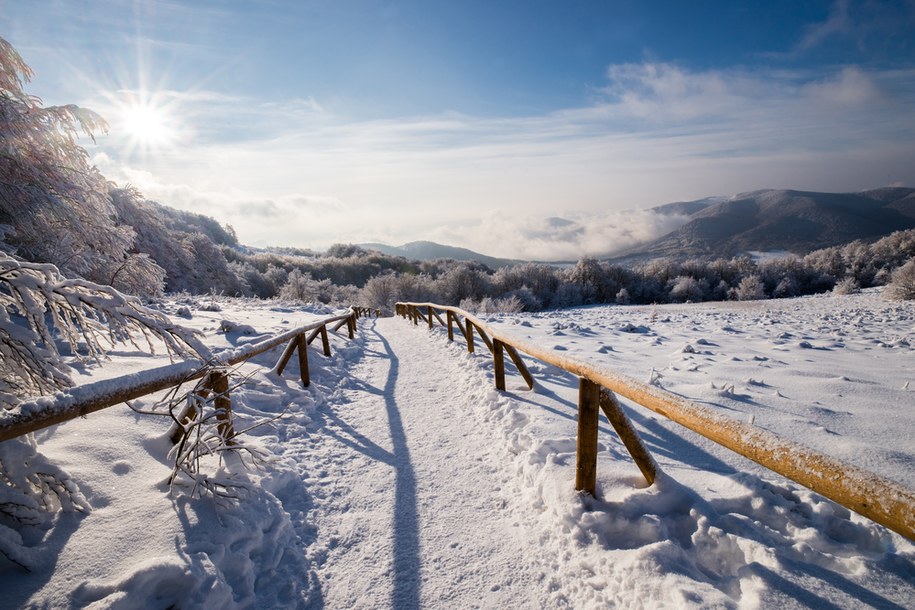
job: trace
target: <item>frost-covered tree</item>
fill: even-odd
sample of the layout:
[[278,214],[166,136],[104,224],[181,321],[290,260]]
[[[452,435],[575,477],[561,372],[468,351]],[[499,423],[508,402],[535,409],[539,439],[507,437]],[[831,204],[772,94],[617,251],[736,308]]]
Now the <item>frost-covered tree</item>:
[[602,263],[592,258],[584,257],[579,260],[575,266],[568,271],[567,280],[571,283],[577,285],[586,304],[608,302],[613,300],[620,287],[615,273],[611,273],[610,267],[606,263]]
[[315,302],[319,300],[320,292],[319,283],[314,280],[310,274],[301,272],[299,269],[294,269],[288,276],[287,282],[281,289],[280,294],[280,298],[299,302]]
[[861,288],[857,280],[851,276],[847,276],[838,282],[833,289],[833,294],[844,295],[855,294],[860,292]]
[[899,267],[892,273],[890,282],[887,289],[888,296],[892,298],[906,300],[915,299],[915,257],[903,265]]
[[[157,344],[173,355],[207,357],[208,351],[189,330],[172,324],[166,317],[143,306],[137,298],[124,295],[113,288],[92,283],[82,279],[66,279],[53,265],[24,262],[0,251],[0,409],[11,409],[24,396],[48,393],[71,385],[70,370],[61,355],[58,344],[65,343],[76,357],[98,360],[109,347],[125,340],[138,347],[142,341],[151,352]],[[88,511],[90,507],[76,485],[64,471],[56,467],[37,451],[34,435],[28,434],[0,443],[0,554],[28,570],[38,563],[39,552],[24,544],[20,531],[21,526],[46,527],[51,523],[51,513],[58,511]]]
[[693,277],[685,275],[681,275],[671,280],[668,284],[670,297],[673,302],[685,302],[689,301],[696,302],[704,300],[704,296],[708,289],[707,281],[704,278],[701,282]]
[[502,300],[510,300],[519,303],[521,307],[520,311],[534,311],[538,310],[542,307],[542,303],[533,291],[526,286],[520,288],[512,291],[505,294]]
[[489,277],[485,272],[477,268],[471,263],[461,263],[456,265],[436,280],[434,287],[437,296],[443,300],[445,304],[456,304],[466,298],[479,299],[489,294]]
[[31,78],[31,70],[8,42],[0,38],[0,224],[10,227],[3,237],[7,248],[27,260],[52,263],[68,276],[78,275],[95,282],[112,285],[131,294],[154,296],[162,292],[164,272],[150,257],[135,248],[136,231],[130,226],[119,221],[109,193],[113,187],[89,161],[87,151],[76,143],[80,133],[90,136],[107,129],[105,122],[94,112],[73,105],[44,107],[39,99],[24,93],[23,86]]
[[20,397],[46,393],[71,385],[69,369],[61,357],[57,341],[68,344],[72,353],[80,357],[98,360],[115,342],[128,341],[139,347],[137,340],[143,341],[151,352],[160,344],[171,354],[179,356],[204,355],[207,351],[191,331],[171,323],[165,316],[143,306],[137,298],[125,295],[112,288],[80,279],[67,279],[52,265],[21,261],[0,252],[0,380],[0,407],[8,407],[16,403]]
[[87,152],[76,143],[80,132],[90,136],[107,128],[102,118],[90,111],[73,105],[43,107],[41,100],[24,92],[23,85],[31,78],[32,72],[12,46],[0,37],[0,223],[14,227],[14,232],[6,237],[25,258],[53,263],[66,272],[85,274],[96,266],[99,258],[113,251],[123,252],[128,246],[133,235],[128,227],[115,227],[111,221],[113,213],[107,194],[107,182],[97,169],[89,164]]
[[388,310],[393,309],[394,304],[399,299],[397,278],[392,272],[371,278],[362,289],[360,295],[361,302],[366,306]]
[[744,301],[749,300],[757,300],[766,298],[765,287],[761,278],[758,275],[754,274],[743,278],[739,284],[732,292],[732,297],[736,300]]

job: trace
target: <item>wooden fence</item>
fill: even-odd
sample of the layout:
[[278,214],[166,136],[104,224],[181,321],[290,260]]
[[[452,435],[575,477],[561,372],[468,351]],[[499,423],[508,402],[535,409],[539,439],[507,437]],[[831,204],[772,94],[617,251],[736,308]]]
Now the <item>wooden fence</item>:
[[421,321],[433,329],[436,321],[447,329],[449,340],[454,340],[455,328],[462,335],[470,352],[475,350],[475,334],[482,340],[493,356],[496,389],[505,391],[505,352],[532,390],[535,383],[520,357],[519,351],[579,377],[578,438],[576,464],[576,489],[595,495],[599,411],[603,410],[649,483],[654,482],[657,466],[618,403],[614,393],[621,395],[868,518],[915,541],[915,492],[901,484],[751,425],[721,415],[716,411],[664,390],[621,375],[592,362],[560,355],[535,343],[519,339],[493,329],[463,309],[431,303],[397,303],[396,313],[418,325]]
[[[214,404],[224,438],[230,438],[235,434],[232,430],[227,367],[238,364],[286,343],[287,346],[275,368],[278,375],[282,373],[293,354],[297,352],[302,383],[307,387],[310,383],[307,346],[320,336],[324,355],[331,356],[328,329],[335,332],[345,325],[350,339],[354,338],[357,317],[370,314],[375,310],[351,308],[344,313],[323,318],[256,343],[219,353],[209,361],[190,360],[159,367],[109,380],[103,380],[71,388],[51,396],[41,397],[21,403],[14,409],[0,414],[0,441],[7,440],[82,416],[196,379],[206,378],[197,389],[203,399],[213,392]],[[189,403],[189,408],[182,413],[171,432],[173,442],[178,442],[183,435],[183,423],[193,416],[193,405]]]

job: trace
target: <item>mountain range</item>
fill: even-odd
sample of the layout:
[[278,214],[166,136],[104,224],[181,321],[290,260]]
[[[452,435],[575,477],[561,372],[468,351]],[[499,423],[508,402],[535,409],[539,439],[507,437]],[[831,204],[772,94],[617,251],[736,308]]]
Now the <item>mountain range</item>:
[[785,251],[802,254],[821,248],[845,244],[855,240],[873,240],[896,231],[915,228],[915,188],[887,187],[855,193],[831,193],[785,190],[762,190],[745,193],[726,198],[714,198],[665,205],[653,209],[660,214],[685,214],[685,223],[675,230],[659,238],[616,254],[612,258],[617,261],[670,257],[728,257],[755,251]]
[[391,246],[379,243],[362,243],[357,245],[365,249],[377,251],[390,256],[400,256],[410,260],[429,261],[439,259],[451,259],[461,261],[476,261],[484,264],[492,269],[496,269],[523,261],[496,258],[478,253],[469,249],[445,245],[430,241],[415,241],[399,246]]
[[[801,255],[818,249],[845,244],[857,240],[872,241],[896,231],[915,228],[915,189],[904,187],[886,187],[853,193],[834,193],[770,189],[748,192],[728,197],[710,197],[698,200],[671,203],[651,208],[651,212],[663,216],[679,218],[682,222],[678,228],[655,239],[603,257],[614,262],[625,263],[660,258],[725,258],[753,252],[785,251]],[[378,243],[359,244],[364,248],[414,260],[432,260],[442,258],[482,262],[493,269],[519,262],[487,256],[468,249],[444,245],[429,241],[416,241],[396,247]]]

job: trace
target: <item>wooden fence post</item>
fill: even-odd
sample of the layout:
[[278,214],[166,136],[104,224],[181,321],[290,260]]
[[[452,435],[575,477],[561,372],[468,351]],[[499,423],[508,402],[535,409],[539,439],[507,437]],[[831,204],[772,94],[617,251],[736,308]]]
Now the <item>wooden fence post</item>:
[[427,311],[428,325],[429,329],[433,329],[433,311],[431,306],[429,306],[428,308],[427,306]]
[[299,344],[299,337],[304,337],[304,333],[291,339],[277,363],[275,370],[278,376],[282,374],[290,359]]
[[514,347],[509,344],[503,344],[504,349],[509,355],[518,370],[528,385],[529,389],[534,389],[534,380],[526,366]]
[[[191,400],[189,395],[189,401],[177,418],[177,422],[173,423],[169,433],[170,439],[173,445],[178,444],[184,436],[186,424],[197,416],[196,402]],[[211,379],[208,372],[199,384],[196,394],[200,401],[205,401],[210,393]]]
[[304,334],[299,334],[297,340],[297,348],[300,371],[300,377],[303,384],[307,388],[310,384],[310,379],[308,358],[307,351],[307,340]]
[[222,439],[228,444],[234,444],[233,438],[235,434],[232,422],[231,402],[229,394],[229,377],[228,372],[224,369],[218,369],[211,372],[212,386],[214,394],[214,406],[216,413],[217,425],[217,429]]
[[629,419],[625,414],[614,393],[601,387],[600,396],[600,406],[645,478],[649,485],[653,484],[658,472],[658,467],[647,448],[643,443]]
[[331,350],[330,350],[328,333],[325,325],[321,325],[320,332],[322,340],[322,345],[324,353],[326,357],[331,357]]
[[497,390],[505,391],[505,369],[504,360],[503,343],[497,339],[493,339],[493,354],[495,377],[495,385]]
[[598,422],[600,391],[600,386],[581,376],[579,383],[578,433],[577,442],[576,465],[576,490],[586,492],[592,496],[596,496],[596,481],[598,438]]
[[469,318],[465,320],[466,324],[466,328],[467,348],[469,353],[474,353],[474,348],[473,325]]
[[351,340],[355,338],[356,321],[355,314],[347,318],[348,335]]
[[453,330],[454,314],[450,310],[446,311],[448,333],[448,337],[449,341],[454,341],[454,328]]

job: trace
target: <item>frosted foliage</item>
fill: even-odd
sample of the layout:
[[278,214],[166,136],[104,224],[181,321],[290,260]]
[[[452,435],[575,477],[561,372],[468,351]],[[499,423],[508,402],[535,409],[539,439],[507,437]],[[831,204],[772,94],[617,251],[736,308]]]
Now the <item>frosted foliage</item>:
[[42,107],[38,99],[23,92],[22,86],[31,76],[31,71],[8,42],[0,39],[0,158],[0,221],[15,227],[14,242],[22,254],[31,259],[55,262],[66,271],[84,274],[94,268],[103,252],[124,252],[134,237],[130,227],[114,227],[110,221],[113,211],[107,193],[109,185],[97,169],[89,165],[87,152],[75,142],[80,131],[88,135],[108,129],[105,122],[93,112],[73,105]]
[[[246,443],[238,436],[273,420],[266,420],[238,433],[222,419],[225,413],[216,403],[216,394],[211,382],[219,375],[229,376],[230,372],[226,369],[211,369],[210,373],[198,382],[192,390],[183,394],[176,392],[166,400],[173,421],[181,423],[182,434],[181,439],[169,452],[169,457],[175,464],[168,481],[171,490],[183,488],[193,497],[211,496],[224,503],[242,498],[251,491],[251,483],[247,475],[249,469],[263,467],[270,459],[267,453]],[[229,387],[227,393],[244,385],[244,380],[233,387]]]
[[49,462],[37,450],[34,436],[30,434],[0,443],[0,553],[11,561],[27,569],[34,569],[38,565],[39,555],[35,549],[25,544],[21,532],[24,528],[45,529],[50,526],[51,515],[59,510],[89,512],[90,506],[68,474]]
[[393,274],[385,274],[370,279],[363,288],[360,294],[361,301],[370,307],[386,309],[393,309],[394,304],[399,295],[397,277]]
[[890,297],[902,300],[908,300],[915,299],[915,259],[912,259],[904,265],[896,269],[892,274],[888,293]]
[[734,291],[734,298],[743,301],[764,299],[766,295],[764,285],[758,275],[751,275],[742,279],[739,285]]
[[860,292],[860,286],[856,280],[852,277],[846,277],[837,283],[833,290],[833,293],[842,295],[855,294]]
[[142,340],[149,351],[154,353],[156,344],[163,345],[168,354],[177,356],[202,355],[208,353],[191,330],[175,325],[162,315],[143,306],[138,299],[124,295],[113,288],[92,283],[85,280],[64,278],[53,265],[22,262],[0,252],[0,375],[0,405],[8,407],[16,402],[17,397],[46,393],[70,385],[69,371],[62,359],[55,340],[55,333],[80,357],[99,360],[108,347],[126,340],[139,349],[138,339]]

